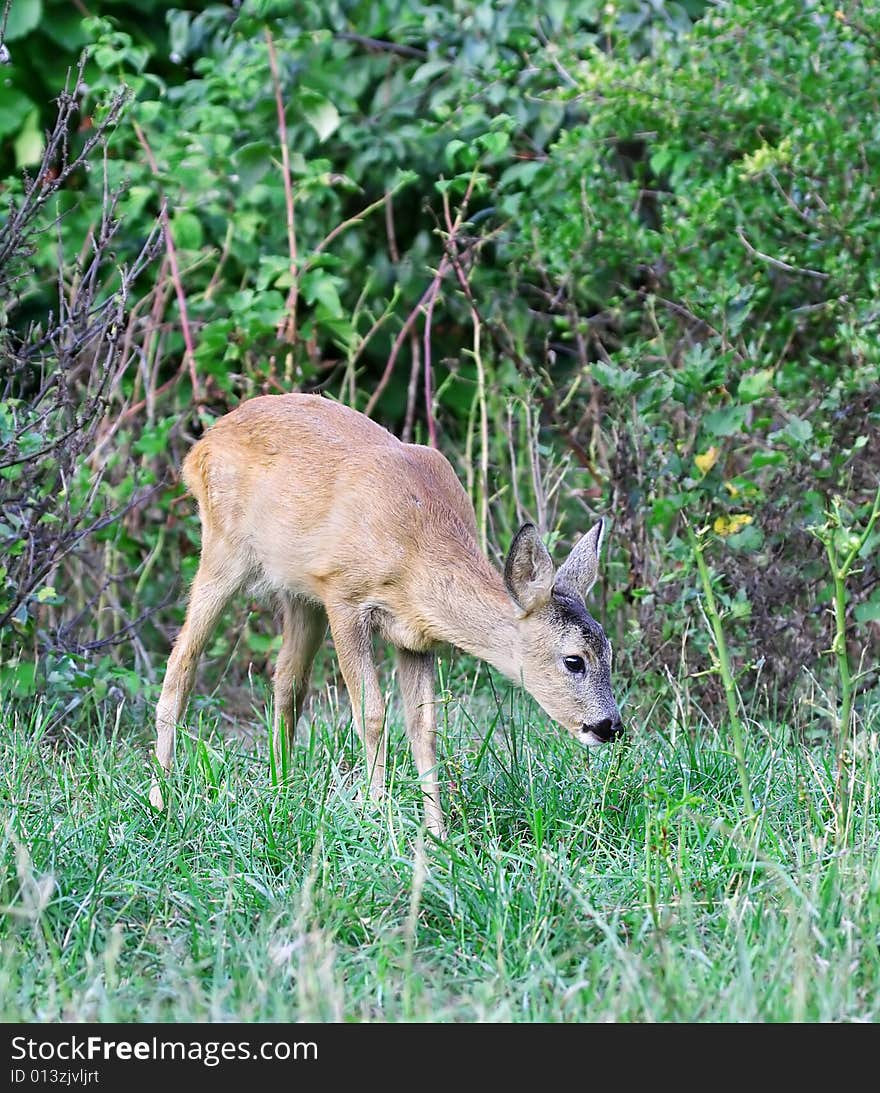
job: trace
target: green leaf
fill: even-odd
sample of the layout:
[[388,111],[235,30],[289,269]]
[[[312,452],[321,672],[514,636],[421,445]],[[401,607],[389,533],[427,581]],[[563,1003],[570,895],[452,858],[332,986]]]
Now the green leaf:
[[172,236],[177,247],[183,250],[197,250],[202,246],[203,238],[203,230],[200,220],[195,214],[184,211],[175,214],[171,219]]
[[36,106],[31,99],[15,87],[0,87],[0,138],[16,133],[21,129],[29,113],[36,110]]
[[53,10],[50,18],[43,19],[40,28],[41,32],[46,34],[52,41],[62,49],[69,52],[80,50],[88,40],[83,24],[82,15],[71,4],[71,10],[67,12],[57,10]]
[[702,425],[705,432],[714,437],[726,437],[741,433],[747,412],[744,407],[739,405],[732,405],[707,414],[702,420]]
[[854,611],[855,620],[860,624],[872,622],[880,622],[880,590],[877,590],[868,601],[855,606]]
[[138,453],[150,456],[154,456],[167,451],[169,434],[175,423],[173,417],[152,426],[145,427],[143,433],[133,445],[133,450]]
[[161,101],[154,99],[145,99],[137,103],[136,109],[139,123],[143,126],[150,126],[160,115],[164,105]]
[[641,379],[640,374],[636,371],[601,361],[594,361],[591,366],[591,373],[594,379],[603,387],[611,391],[616,395],[621,396],[625,395],[633,390]]
[[649,160],[650,169],[655,176],[660,177],[664,175],[667,168],[672,162],[675,154],[673,150],[667,146],[662,146],[652,153]]
[[501,130],[483,134],[478,138],[478,142],[489,156],[501,156],[507,149],[510,142],[510,138],[507,132]]
[[188,54],[191,41],[191,24],[193,17],[192,12],[179,10],[172,10],[167,13],[167,19],[170,51],[173,59],[180,63]]
[[243,189],[249,190],[261,180],[272,165],[273,148],[267,140],[260,140],[243,144],[235,153],[233,159]]
[[502,172],[499,182],[501,188],[513,186],[517,188],[528,189],[537,175],[545,166],[541,160],[527,160],[514,163]]
[[766,466],[781,466],[788,462],[789,456],[784,452],[772,450],[754,452],[751,458],[751,468],[756,470]]
[[35,109],[28,114],[20,131],[13,144],[16,160],[16,167],[21,168],[35,165],[41,161],[44,147],[44,136],[39,124],[39,111]]
[[125,193],[121,205],[124,216],[133,220],[141,214],[149,202],[156,197],[155,187],[143,185],[132,185]]
[[450,67],[450,61],[443,59],[432,59],[419,66],[412,75],[410,82],[417,85],[427,82],[436,76],[447,72]]
[[231,343],[231,335],[235,328],[235,324],[231,318],[221,318],[208,323],[202,330],[199,336],[199,343],[195,350],[195,357],[200,366],[210,367],[221,357]]
[[290,7],[289,0],[252,0],[252,5],[254,14],[263,19],[290,15]]
[[10,11],[5,34],[5,42],[11,42],[22,38],[37,27],[43,15],[43,5],[42,0],[14,0]]
[[447,166],[454,167],[458,153],[468,147],[465,141],[456,138],[448,142],[444,150],[444,159]]
[[807,443],[813,436],[813,427],[809,421],[795,417],[792,417],[783,429],[779,431],[778,437],[793,447],[800,447]]
[[338,128],[341,119],[336,106],[328,99],[317,92],[304,88],[300,93],[299,100],[304,118],[310,124],[317,134],[320,141],[325,141]]
[[337,286],[341,280],[328,274],[322,270],[314,270],[302,278],[301,287],[303,298],[310,304],[319,304],[323,306],[330,317],[340,317],[344,314]]
[[0,666],[0,684],[3,690],[19,697],[31,695],[36,691],[36,664],[32,662],[20,662],[15,664]]
[[731,548],[744,553],[754,552],[762,547],[764,539],[761,529],[753,524],[749,524],[740,531],[729,536],[726,541]]
[[774,369],[765,369],[743,376],[740,381],[737,393],[739,398],[746,403],[754,401],[762,397],[771,389],[774,373]]

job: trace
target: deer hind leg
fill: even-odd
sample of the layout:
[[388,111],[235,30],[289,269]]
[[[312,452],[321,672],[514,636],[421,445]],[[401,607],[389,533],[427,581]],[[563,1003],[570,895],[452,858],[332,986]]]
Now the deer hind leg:
[[349,694],[354,722],[365,746],[371,796],[376,800],[384,794],[386,753],[384,701],[373,660],[371,623],[360,612],[345,605],[328,605],[327,612],[340,669]]
[[[173,761],[176,727],[184,712],[193,684],[199,658],[226,606],[245,581],[247,574],[246,566],[228,551],[207,544],[203,549],[200,563],[192,588],[184,624],[178,636],[169,659],[156,714],[157,739],[156,756],[163,771],[169,771]],[[164,806],[159,784],[154,782],[150,792],[150,803],[159,810]]]
[[417,653],[397,648],[398,675],[403,701],[406,726],[416,766],[423,787],[426,829],[439,839],[446,838],[440,796],[436,751],[436,713],[434,687],[434,655],[430,653]]
[[291,743],[297,721],[303,710],[308,688],[312,664],[327,627],[327,617],[322,607],[304,600],[284,597],[282,603],[282,644],[276,664],[274,676],[274,712],[272,746],[277,772],[282,770],[282,734],[286,732],[287,742]]

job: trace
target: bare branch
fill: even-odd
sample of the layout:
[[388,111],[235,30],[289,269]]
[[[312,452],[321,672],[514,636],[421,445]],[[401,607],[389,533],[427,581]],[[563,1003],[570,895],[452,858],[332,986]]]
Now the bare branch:
[[418,48],[373,38],[350,32],[342,32],[335,35],[336,40],[348,41],[362,46],[375,52],[387,52],[408,58],[425,59],[429,55],[426,51]]
[[[167,200],[163,194],[160,218],[164,234],[169,262],[180,314],[181,326],[185,347],[185,360],[189,370],[195,403],[200,402],[201,396],[195,362],[195,351],[188,314],[187,302],[177,259],[177,253],[169,218]],[[133,121],[133,127],[139,142],[143,148],[153,175],[158,179],[160,172],[151,148],[143,131],[136,121]]]
[[265,34],[276,105],[279,139],[282,161],[282,178],[284,187],[291,283],[285,307],[285,316],[279,325],[278,336],[283,338],[288,343],[293,344],[296,339],[298,291],[297,260],[297,247],[294,198],[290,166],[286,122],[276,51],[270,30],[266,26]]
[[747,239],[742,228],[737,225],[736,232],[739,239],[750,255],[758,258],[774,268],[790,273],[802,275],[826,281],[830,275],[821,271],[801,267],[797,267],[758,250]]

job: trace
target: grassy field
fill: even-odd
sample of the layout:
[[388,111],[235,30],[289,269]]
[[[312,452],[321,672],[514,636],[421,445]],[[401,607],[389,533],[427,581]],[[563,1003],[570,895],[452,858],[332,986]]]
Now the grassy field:
[[803,745],[797,713],[751,720],[747,758],[757,817],[745,820],[736,767],[727,742],[673,686],[640,710],[631,697],[628,743],[590,753],[552,727],[523,694],[490,688],[483,673],[469,695],[458,683],[441,716],[448,843],[422,840],[418,788],[396,706],[391,714],[390,793],[381,810],[363,799],[364,762],[345,715],[323,700],[314,704],[310,730],[293,751],[293,779],[282,788],[270,785],[265,732],[254,745],[219,735],[215,715],[193,714],[193,734],[180,740],[171,809],[159,816],[149,809],[145,717],[62,716],[37,701],[30,711],[5,712],[1,747],[3,865],[0,1018],[6,1021],[337,1020],[422,1021],[873,1021],[880,1017],[880,883],[877,720],[862,711],[859,740],[848,761],[853,807],[843,830],[832,808],[837,774],[830,744]]

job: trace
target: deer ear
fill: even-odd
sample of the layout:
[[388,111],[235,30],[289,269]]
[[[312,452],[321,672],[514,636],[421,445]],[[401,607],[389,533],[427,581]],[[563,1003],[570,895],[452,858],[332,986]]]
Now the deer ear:
[[553,585],[554,567],[549,554],[533,524],[525,522],[514,537],[505,563],[504,574],[505,586],[516,604],[527,614],[541,607],[549,601]]
[[598,575],[600,548],[604,533],[604,520],[600,519],[576,544],[565,561],[559,569],[553,587],[553,594],[560,598],[570,598],[574,597],[584,600],[595,583]]

